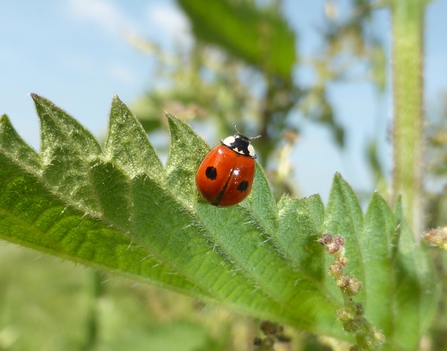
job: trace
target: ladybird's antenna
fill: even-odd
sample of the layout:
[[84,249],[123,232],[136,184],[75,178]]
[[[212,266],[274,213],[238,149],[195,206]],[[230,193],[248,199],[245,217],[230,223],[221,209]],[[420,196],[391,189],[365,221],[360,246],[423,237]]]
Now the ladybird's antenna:
[[237,134],[241,134],[238,130],[236,124],[233,124],[233,126]]
[[[257,135],[259,136],[251,137],[245,137],[248,138],[251,142],[251,140],[256,139],[261,137],[261,135]],[[236,133],[242,135],[238,130],[236,124],[233,124],[234,130],[235,128]]]
[[254,137],[249,137],[250,140],[257,139],[261,137],[263,135],[258,135]]

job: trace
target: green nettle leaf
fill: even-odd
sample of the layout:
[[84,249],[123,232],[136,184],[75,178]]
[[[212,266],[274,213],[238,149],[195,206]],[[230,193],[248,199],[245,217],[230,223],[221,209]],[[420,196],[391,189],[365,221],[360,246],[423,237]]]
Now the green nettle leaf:
[[436,299],[436,292],[433,268],[424,246],[415,243],[399,204],[394,213],[378,194],[374,194],[365,215],[361,211],[357,196],[339,174],[335,176],[329,201],[325,209],[319,195],[297,200],[284,197],[276,204],[263,170],[258,165],[252,193],[239,205],[227,208],[216,208],[203,201],[197,192],[194,180],[196,169],[210,148],[184,122],[171,115],[167,115],[171,138],[170,154],[164,168],[139,122],[116,96],[113,101],[107,138],[103,150],[89,132],[65,112],[47,100],[32,94],[41,123],[41,150],[38,154],[24,142],[12,127],[6,115],[2,116],[0,126],[0,235],[2,239],[100,269],[125,275],[183,293],[208,302],[225,306],[253,316],[291,325],[315,333],[352,341],[336,319],[337,311],[344,306],[342,295],[326,272],[332,260],[316,240],[325,232],[345,237],[346,255],[349,259],[348,272],[362,282],[362,292],[354,298],[363,305],[366,318],[386,335],[386,349],[415,350],[431,319]]
[[251,1],[242,1],[208,0],[199,2],[192,0],[179,0],[178,3],[187,14],[192,23],[193,30],[195,37],[202,41],[223,47],[228,52],[249,63],[260,67],[272,76],[281,76],[284,80],[289,81],[296,58],[295,42],[296,38],[294,33],[283,16],[276,10],[258,7]]

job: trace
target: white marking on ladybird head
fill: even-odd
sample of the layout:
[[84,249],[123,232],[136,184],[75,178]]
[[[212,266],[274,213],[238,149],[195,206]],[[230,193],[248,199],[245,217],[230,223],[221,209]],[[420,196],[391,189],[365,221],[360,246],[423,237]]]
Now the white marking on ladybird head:
[[229,136],[223,140],[222,143],[227,146],[230,147],[231,147],[231,146],[235,141],[235,137],[233,136]]
[[253,158],[257,157],[256,156],[256,153],[254,147],[250,144],[249,143],[248,148],[249,156]]

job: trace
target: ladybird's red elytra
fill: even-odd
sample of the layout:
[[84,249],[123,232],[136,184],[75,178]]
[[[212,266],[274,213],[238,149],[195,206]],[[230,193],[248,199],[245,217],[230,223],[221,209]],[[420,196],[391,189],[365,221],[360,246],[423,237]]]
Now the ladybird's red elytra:
[[224,207],[235,205],[244,200],[249,194],[251,190],[255,173],[255,162],[256,154],[251,142],[252,138],[246,137],[238,132],[234,136],[230,136],[223,140],[221,140],[221,144],[212,149],[204,159],[198,169],[196,176],[196,181],[197,189],[205,200],[215,206]]

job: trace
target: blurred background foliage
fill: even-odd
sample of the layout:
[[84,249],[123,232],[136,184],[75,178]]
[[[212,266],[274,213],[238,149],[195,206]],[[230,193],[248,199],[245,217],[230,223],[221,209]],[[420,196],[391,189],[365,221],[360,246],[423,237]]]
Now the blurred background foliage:
[[[330,130],[334,143],[342,151],[345,145],[345,130],[337,121],[327,90],[332,82],[365,80],[373,82],[379,95],[384,91],[387,81],[388,57],[370,22],[371,12],[375,10],[370,0],[345,0],[342,13],[337,1],[327,1],[325,7],[325,25],[318,29],[324,44],[313,57],[302,57],[299,51],[300,34],[292,30],[282,14],[280,0],[209,0],[200,2],[192,0],[177,0],[178,5],[190,20],[195,40],[191,42],[178,42],[174,52],[166,52],[148,38],[127,36],[129,43],[157,60],[157,77],[131,106],[147,131],[155,137],[164,127],[164,110],[187,120],[211,143],[223,136],[233,134],[232,123],[249,136],[262,135],[256,145],[259,161],[266,169],[277,199],[284,193],[299,197],[299,189],[290,180],[291,165],[288,156],[300,133],[300,119],[305,118]],[[168,350],[173,351],[228,350],[251,350],[253,337],[260,336],[259,322],[215,307],[211,307],[172,292],[100,273],[46,256],[41,257],[33,251],[1,243],[0,253],[1,266],[12,265],[14,269],[0,269],[1,318],[0,331],[0,350]],[[446,222],[447,201],[444,190],[447,171],[447,103],[442,111],[435,111],[427,126],[427,176],[434,185],[429,193],[427,227],[435,227]],[[330,350],[326,343],[307,333],[285,329],[294,342],[275,345],[277,350]],[[377,142],[365,140],[364,151],[379,189],[387,190],[387,181],[377,156]],[[447,349],[447,323],[443,317],[432,329],[433,343],[438,350]],[[295,74],[299,65],[312,66],[315,78],[312,85],[301,85]],[[445,286],[446,256],[434,251],[434,256]],[[438,311],[444,317],[445,301]],[[25,269],[34,258],[33,270]],[[368,68],[362,71],[354,68],[359,65]]]
[[[206,6],[190,0],[179,0],[178,4],[190,20],[195,39],[193,43],[177,43],[175,53],[164,52],[157,44],[146,38],[129,38],[130,42],[140,50],[156,57],[158,64],[158,78],[131,107],[149,133],[157,130],[164,122],[163,109],[192,122],[200,124],[197,128],[210,143],[214,143],[218,136],[235,134],[231,124],[237,124],[239,129],[249,136],[262,135],[256,145],[259,161],[269,173],[274,192],[278,199],[283,193],[299,196],[296,185],[288,179],[292,168],[287,157],[300,133],[301,116],[310,121],[328,128],[336,145],[342,149],[345,145],[345,131],[335,116],[333,107],[328,99],[328,85],[332,83],[365,80],[372,81],[379,92],[384,90],[386,82],[386,58],[383,45],[375,35],[369,21],[372,8],[368,1],[348,1],[347,13],[340,14],[336,2],[328,1],[325,8],[326,20],[325,26],[319,29],[324,44],[318,54],[313,57],[302,57],[299,52],[299,33],[292,31],[281,12],[281,1],[221,0],[207,2]],[[300,84],[296,76],[296,68],[301,65],[312,67],[315,78],[312,86]],[[366,70],[355,69],[361,65],[366,66]]]

